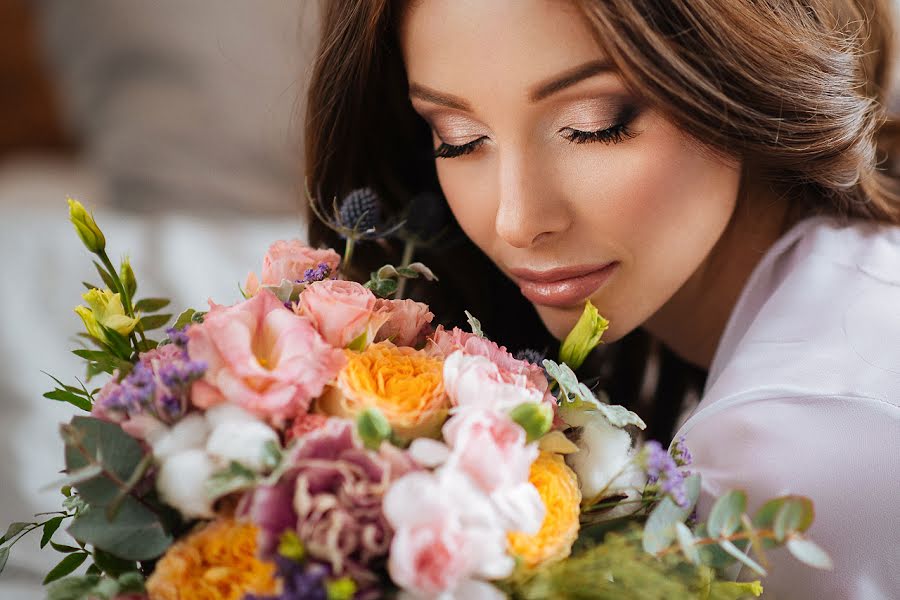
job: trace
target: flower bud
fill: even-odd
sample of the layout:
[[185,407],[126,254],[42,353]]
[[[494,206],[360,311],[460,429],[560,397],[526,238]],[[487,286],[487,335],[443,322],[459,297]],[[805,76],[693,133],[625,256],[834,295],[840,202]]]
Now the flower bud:
[[560,350],[560,360],[574,370],[579,368],[593,349],[599,344],[603,334],[609,326],[609,321],[601,316],[596,308],[587,300],[583,313],[574,327],[564,340]]
[[526,433],[526,441],[529,443],[542,437],[551,428],[553,420],[553,410],[550,404],[546,402],[537,403],[529,402],[525,402],[512,409],[509,414],[510,418],[524,429]]
[[[105,340],[102,330],[97,324],[114,331],[126,337],[138,323],[138,319],[129,317],[125,312],[120,295],[107,290],[100,290],[95,288],[89,291],[82,296],[91,309],[80,306],[75,309],[84,322],[88,332],[97,339]],[[92,325],[96,328],[92,331]]]
[[350,577],[340,577],[342,578],[327,581],[325,584],[327,600],[350,600],[355,596],[357,589],[355,582]]
[[81,203],[71,198],[68,198],[69,210],[69,217],[75,228],[77,233],[89,251],[93,253],[99,253],[104,251],[106,242],[103,234],[92,217]]
[[285,558],[299,562],[305,559],[306,553],[304,545],[295,532],[288,530],[281,535],[278,547],[278,554]]
[[356,420],[358,435],[367,448],[374,450],[380,447],[382,441],[390,437],[392,429],[389,423],[382,413],[376,408],[371,407],[361,411]]
[[124,257],[121,262],[120,269],[120,278],[123,285],[129,298],[134,298],[137,290],[137,283],[136,278],[128,257]]

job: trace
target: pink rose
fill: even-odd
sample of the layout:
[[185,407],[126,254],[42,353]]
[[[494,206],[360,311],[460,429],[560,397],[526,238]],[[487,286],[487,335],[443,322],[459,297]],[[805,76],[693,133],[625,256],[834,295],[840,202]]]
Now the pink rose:
[[482,355],[468,355],[461,351],[456,351],[445,359],[443,368],[444,386],[454,406],[475,407],[507,411],[525,402],[541,403],[545,398],[546,387],[538,387],[523,373],[515,373],[503,370],[495,363]]
[[261,282],[254,272],[248,275],[245,285],[245,293],[251,296],[256,294],[262,285],[278,286],[286,279],[293,282],[304,278],[307,269],[314,269],[324,262],[332,273],[336,271],[340,262],[340,256],[334,251],[330,249],[312,249],[299,240],[281,240],[272,244],[263,260]]
[[424,327],[431,322],[434,316],[430,311],[428,305],[408,299],[397,300],[389,299],[377,299],[374,312],[387,315],[388,319],[378,331],[375,342],[389,340],[399,346],[416,346],[420,343]]
[[485,493],[490,493],[502,487],[527,483],[532,462],[537,458],[539,452],[536,444],[526,444],[525,430],[504,413],[496,410],[464,409],[448,420],[442,429],[444,440],[452,449],[446,467],[459,469],[468,475]]
[[202,324],[188,328],[188,352],[192,359],[204,361],[208,367],[204,377],[192,386],[192,403],[202,409],[226,402],[234,403],[278,426],[286,420],[306,413],[312,400],[321,394],[326,384],[333,380],[345,363],[344,353],[327,344],[307,319],[290,312],[270,291],[262,290],[251,299],[230,307],[212,305]]
[[517,359],[503,347],[488,339],[462,330],[458,328],[447,330],[440,325],[429,340],[426,350],[430,353],[445,357],[458,350],[469,356],[482,356],[495,363],[500,370],[510,375],[524,375],[529,382],[529,386],[544,392],[548,389],[548,383],[545,375],[541,367],[522,360]]
[[379,327],[388,317],[384,315],[373,315],[377,299],[372,292],[360,284],[352,281],[334,280],[326,280],[310,284],[301,294],[295,310],[299,314],[306,316],[327,342],[337,348],[344,348],[365,332],[369,331],[369,342]]

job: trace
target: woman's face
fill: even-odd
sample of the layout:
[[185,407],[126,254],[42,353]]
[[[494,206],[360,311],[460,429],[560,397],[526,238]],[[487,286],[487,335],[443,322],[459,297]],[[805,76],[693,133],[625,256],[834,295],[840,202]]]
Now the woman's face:
[[616,340],[654,315],[703,265],[731,219],[739,184],[739,165],[717,161],[653,109],[628,92],[615,71],[610,69],[588,26],[573,6],[561,0],[420,0],[409,5],[400,30],[413,107],[432,127],[438,177],[448,203],[465,233],[520,287],[555,337],[562,338],[576,322],[588,298],[612,324],[605,339]]

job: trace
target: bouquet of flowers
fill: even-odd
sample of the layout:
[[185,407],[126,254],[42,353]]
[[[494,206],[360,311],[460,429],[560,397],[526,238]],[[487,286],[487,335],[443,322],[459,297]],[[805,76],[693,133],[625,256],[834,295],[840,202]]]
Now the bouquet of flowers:
[[[60,427],[66,450],[62,509],[34,522],[12,523],[0,541],[0,571],[14,542],[32,531],[64,557],[46,577],[48,598],[260,599],[441,598],[737,598],[760,595],[761,583],[725,581],[722,570],[736,561],[764,575],[764,549],[785,543],[794,555],[814,566],[828,568],[828,556],[803,534],[813,519],[812,503],[804,497],[777,497],[749,516],[742,490],[721,496],[702,525],[692,514],[700,489],[699,475],[689,473],[690,453],[679,440],[668,451],[655,441],[637,444],[642,419],[579,381],[574,372],[599,343],[608,324],[590,303],[553,361],[530,351],[516,357],[484,335],[477,319],[467,313],[470,330],[437,326],[427,304],[392,297],[406,278],[436,278],[421,262],[382,267],[363,283],[346,280],[342,269],[351,258],[354,242],[377,237],[376,198],[367,189],[352,193],[329,220],[349,239],[343,259],[332,249],[312,249],[297,241],[275,241],[264,258],[261,275],[248,276],[239,303],[162,315],[167,299],[137,298],[137,279],[127,259],[116,268],[107,254],[104,233],[81,204],[70,199],[70,217],[84,245],[93,255],[102,286],[90,284],[76,312],[83,322],[85,347],[72,351],[87,362],[85,382],[61,383],[45,396],[86,411]],[[70,539],[59,543],[62,526]]]

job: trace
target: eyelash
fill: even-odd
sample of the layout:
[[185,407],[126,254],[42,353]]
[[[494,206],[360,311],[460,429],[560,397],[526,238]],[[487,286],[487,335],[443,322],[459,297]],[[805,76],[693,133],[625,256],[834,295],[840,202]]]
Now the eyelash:
[[[630,124],[635,115],[629,115],[626,119],[608,128],[594,131],[583,131],[570,128],[563,128],[559,132],[568,131],[563,137],[572,143],[579,144],[598,142],[609,144],[616,144],[636,136],[636,132],[631,131]],[[442,142],[434,152],[435,158],[453,158],[474,152],[488,138],[484,136],[462,145],[453,145]]]

